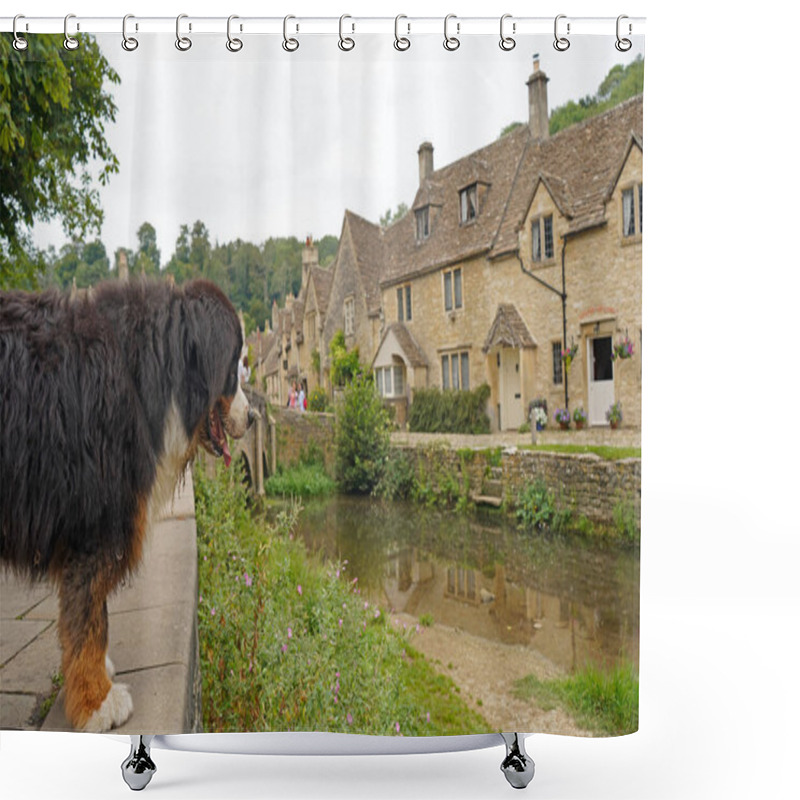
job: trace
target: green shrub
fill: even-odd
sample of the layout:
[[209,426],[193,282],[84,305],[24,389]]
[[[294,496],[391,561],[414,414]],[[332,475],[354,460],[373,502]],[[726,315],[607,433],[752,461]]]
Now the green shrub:
[[327,411],[329,407],[329,403],[327,395],[325,391],[322,387],[316,387],[310,394],[308,398],[308,410],[314,412],[323,412]]
[[409,430],[413,432],[480,434],[490,432],[490,422],[486,412],[486,405],[491,392],[488,385],[484,384],[474,390],[443,390],[436,388],[418,389],[414,391],[413,400],[409,411],[408,422]]
[[339,330],[332,338],[329,348],[331,360],[331,380],[335,386],[343,386],[352,381],[361,370],[358,347],[356,347],[351,351],[347,350],[343,331]]
[[375,489],[384,471],[388,457],[390,441],[390,424],[389,417],[370,376],[357,375],[345,388],[337,404],[335,426],[336,478],[343,491],[349,493],[370,493]]
[[373,494],[384,499],[391,500],[407,499],[413,496],[416,478],[411,460],[405,453],[394,451],[387,460],[378,483],[373,491]]
[[306,497],[326,495],[334,492],[336,488],[335,481],[328,476],[322,464],[314,461],[305,463],[301,460],[298,464],[285,468],[280,468],[264,482],[264,488],[267,495],[289,497]]
[[525,531],[541,530],[550,529],[554,531],[562,531],[567,529],[572,519],[572,509],[558,507],[546,485],[541,479],[525,486],[523,490],[517,494],[515,512],[519,529]]

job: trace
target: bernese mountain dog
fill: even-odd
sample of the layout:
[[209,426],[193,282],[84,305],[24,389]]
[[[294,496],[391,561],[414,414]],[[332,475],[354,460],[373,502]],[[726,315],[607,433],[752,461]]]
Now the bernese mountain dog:
[[112,681],[113,667],[107,656],[108,626],[106,598],[139,563],[147,530],[170,499],[184,470],[200,447],[230,463],[227,437],[241,438],[255,417],[238,381],[238,364],[243,347],[241,326],[230,300],[212,283],[200,280],[178,287],[167,282],[106,282],[86,292],[0,292],[0,557],[16,574],[55,581],[59,596],[59,634],[67,716],[77,730],[103,731],[122,724],[133,712],[128,688]]

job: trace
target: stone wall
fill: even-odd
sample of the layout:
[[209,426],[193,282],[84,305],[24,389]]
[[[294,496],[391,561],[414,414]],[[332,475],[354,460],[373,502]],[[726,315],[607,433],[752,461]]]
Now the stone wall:
[[326,469],[332,472],[335,458],[334,445],[334,414],[307,412],[303,413],[286,408],[271,407],[271,414],[275,421],[277,464],[281,466],[289,466],[295,464],[310,451],[318,452],[322,455]]
[[584,516],[594,524],[614,525],[615,510],[623,506],[632,507],[640,521],[641,487],[641,459],[635,458],[610,461],[591,454],[568,454],[523,450],[459,450],[435,445],[422,447],[395,447],[394,451],[410,459],[418,476],[422,475],[437,488],[454,478],[462,488],[467,487],[471,495],[486,493],[486,484],[494,482],[502,484],[502,497],[508,507],[524,487],[539,480],[544,481],[558,508],[571,508],[576,517]]

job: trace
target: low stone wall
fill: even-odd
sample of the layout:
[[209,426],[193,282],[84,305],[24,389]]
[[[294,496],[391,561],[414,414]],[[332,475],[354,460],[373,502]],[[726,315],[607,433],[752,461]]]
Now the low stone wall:
[[435,488],[444,487],[444,482],[455,479],[462,488],[468,486],[470,494],[483,494],[486,483],[499,483],[502,487],[502,498],[507,504],[513,504],[515,497],[526,485],[542,480],[552,494],[558,508],[571,508],[576,517],[584,516],[594,523],[613,526],[615,510],[624,505],[633,508],[638,522],[640,518],[641,486],[641,459],[635,458],[612,461],[590,454],[568,454],[523,450],[514,448],[473,450],[430,445],[419,447],[395,447],[394,451],[409,458],[418,476],[423,476]]
[[311,412],[301,412],[287,408],[271,407],[271,414],[275,422],[277,457],[277,465],[288,466],[298,463],[305,454],[312,452],[319,453],[322,457],[327,470],[333,471],[335,457],[334,446],[334,414]]

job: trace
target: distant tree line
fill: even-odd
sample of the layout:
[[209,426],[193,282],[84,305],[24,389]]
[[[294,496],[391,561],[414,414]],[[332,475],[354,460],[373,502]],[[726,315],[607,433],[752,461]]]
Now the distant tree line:
[[[85,243],[75,240],[64,245],[57,252],[52,247],[41,255],[43,266],[42,284],[46,286],[87,288],[108,277],[117,277],[120,252],[125,254],[130,275],[169,275],[179,284],[196,277],[203,277],[213,281],[223,289],[237,308],[243,311],[247,333],[270,319],[273,300],[282,306],[287,295],[298,295],[301,286],[303,242],[295,237],[270,238],[258,245],[238,239],[228,243],[211,243],[209,229],[199,220],[192,225],[181,225],[172,256],[163,266],[154,226],[147,221],[137,230],[137,246],[135,250],[120,248],[111,257],[102,241],[98,239]],[[327,235],[317,242],[320,266],[327,267],[334,261],[338,245],[337,237]]]

